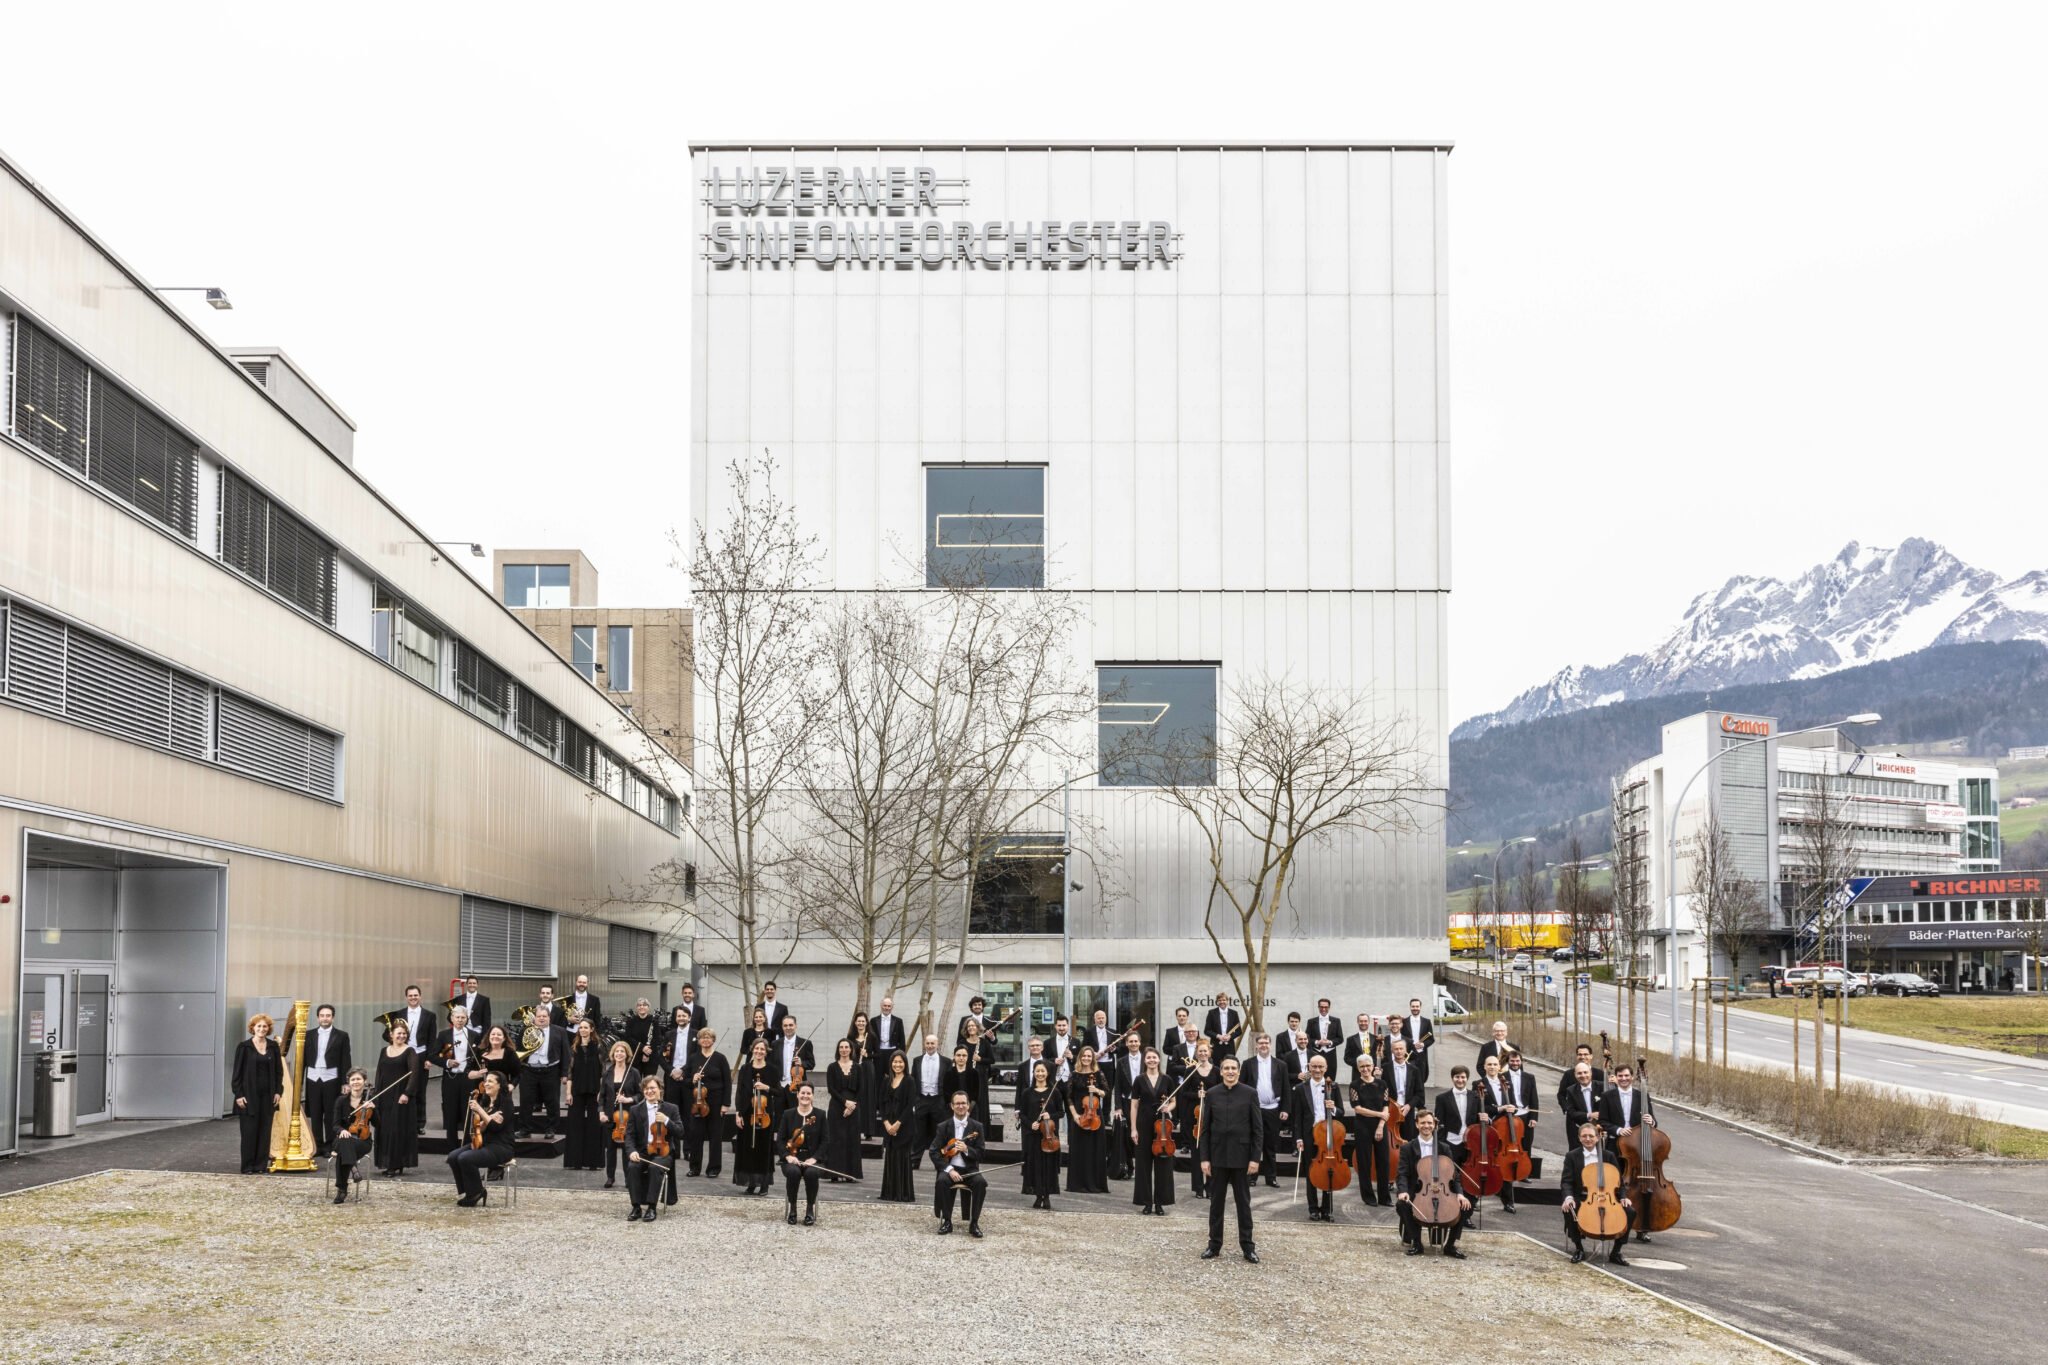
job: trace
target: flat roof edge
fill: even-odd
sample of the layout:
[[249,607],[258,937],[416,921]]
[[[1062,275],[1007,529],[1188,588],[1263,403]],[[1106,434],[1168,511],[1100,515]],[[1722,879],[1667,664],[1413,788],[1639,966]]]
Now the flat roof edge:
[[1442,139],[1346,141],[1340,140],[1035,140],[967,141],[881,139],[881,140],[839,139],[834,140],[756,141],[715,139],[688,141],[688,151],[918,151],[1147,150],[1338,150],[1377,151],[1410,150],[1454,150],[1454,140]]

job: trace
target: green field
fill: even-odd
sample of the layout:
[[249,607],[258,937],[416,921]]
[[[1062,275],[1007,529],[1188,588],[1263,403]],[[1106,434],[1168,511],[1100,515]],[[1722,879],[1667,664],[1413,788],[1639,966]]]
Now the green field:
[[[1866,997],[1848,1002],[1850,1026],[1919,1039],[2036,1057],[2048,1057],[2048,995],[1973,997]],[[1796,1010],[1810,1018],[1813,1008],[1812,1001],[1778,1000],[1745,1000],[1741,1008],[1788,1016]],[[1827,1002],[1827,1019],[1834,1019],[1834,1003]]]

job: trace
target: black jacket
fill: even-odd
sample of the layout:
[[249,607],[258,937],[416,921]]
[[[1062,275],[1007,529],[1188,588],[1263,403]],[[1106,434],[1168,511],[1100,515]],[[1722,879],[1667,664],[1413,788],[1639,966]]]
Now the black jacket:
[[[479,992],[475,998],[474,1003],[467,1006],[470,1012],[469,1025],[481,1033],[487,1033],[492,1023],[490,996]],[[464,1003],[466,996],[466,993],[456,996],[457,1003]]]
[[[346,1031],[337,1027],[331,1030],[327,1054],[327,1065],[336,1069],[338,1080],[344,1082],[353,1066],[351,1040]],[[316,1025],[309,1028],[305,1037],[305,1064],[309,1069],[317,1063],[318,1029]]]
[[[1560,1188],[1563,1194],[1577,1202],[1584,1203],[1588,1192],[1588,1166],[1611,1158],[1598,1146],[1589,1154],[1576,1144],[1561,1162]],[[1618,1195],[1626,1196],[1626,1184],[1619,1180],[1621,1172],[1617,1162],[1615,1172],[1617,1179],[1614,1188]]]
[[[552,1026],[546,1030],[548,1037],[548,1067],[567,1068],[571,1039],[566,1029]],[[524,1069],[531,1070],[537,1065],[536,1060],[539,1054],[539,1048],[528,1054],[523,1064]]]
[[[982,1163],[985,1147],[985,1133],[981,1123],[970,1116],[965,1122],[964,1139],[966,1150],[963,1156],[966,1175],[977,1173]],[[949,1165],[953,1159],[942,1154],[944,1147],[954,1137],[954,1119],[950,1113],[938,1123],[928,1155],[934,1164],[935,1172]]]
[[666,1137],[671,1144],[670,1155],[666,1158],[650,1158],[648,1151],[651,1123],[646,1101],[643,1096],[632,1108],[628,1121],[627,1150],[639,1154],[643,1160],[651,1159],[664,1166],[672,1165],[675,1156],[674,1144],[682,1139],[681,1115],[678,1106],[663,1100],[657,1109],[666,1121],[667,1131]]
[[1578,1129],[1588,1120],[1604,1125],[1602,1113],[1602,1099],[1605,1092],[1598,1085],[1593,1088],[1591,1107],[1587,1107],[1585,1094],[1576,1083],[1560,1093],[1559,1097],[1564,1119],[1564,1130],[1559,1139],[1576,1145]]
[[[1572,1073],[1568,1071],[1562,1076],[1555,1092],[1560,1110],[1566,1107],[1566,1092],[1577,1089],[1577,1083]],[[1591,1067],[1591,1086],[1596,1098],[1606,1087],[1606,1078],[1604,1070],[1598,1067]]]
[[1645,1111],[1654,1116],[1654,1104],[1641,1087],[1632,1087],[1627,1093],[1630,1098],[1630,1110],[1625,1116],[1623,1110],[1623,1092],[1617,1087],[1611,1087],[1602,1093],[1599,1120],[1610,1139],[1625,1127],[1638,1126]]
[[[759,1004],[766,1014],[767,1034],[771,1040],[781,1036],[781,1022],[784,1016],[790,1013],[788,1006],[782,1003],[767,1004],[764,1002]],[[751,1009],[746,1016],[751,1019]]]
[[1219,1085],[1207,1091],[1202,1133],[1198,1145],[1197,1159],[1223,1169],[1241,1169],[1260,1159],[1263,1145],[1263,1117],[1255,1094],[1241,1082],[1235,1086]]
[[1293,1098],[1298,1087],[1285,1061],[1277,1055],[1264,1059],[1255,1053],[1243,1060],[1241,1066],[1240,1085],[1250,1088],[1256,1097],[1261,1066],[1271,1070],[1270,1086],[1278,1102],[1278,1109],[1283,1114],[1293,1113]]
[[[551,1011],[552,1021],[556,1026],[566,1028],[568,1007],[573,1001],[573,994],[554,1000]],[[591,1019],[595,1025],[602,1020],[601,999],[594,991],[587,993],[587,1004],[582,1017]]]
[[[452,1028],[443,1028],[433,1041],[429,1060],[445,1072],[454,1069],[453,1048],[455,1033]],[[465,1030],[468,1037],[463,1069],[465,1071],[473,1067],[478,1052],[482,1045],[482,1034],[473,1028]]]
[[1382,1080],[1388,1093],[1405,1107],[1413,1110],[1425,1102],[1424,1087],[1425,1081],[1422,1069],[1412,1061],[1405,1065],[1405,1084],[1395,1094],[1395,1083],[1396,1071],[1391,1064],[1383,1071]]
[[[714,1119],[720,1109],[731,1107],[733,1076],[731,1065],[723,1054],[715,1051],[707,1058],[700,1049],[691,1051],[682,1068],[685,1078],[683,1090],[675,1098],[679,1104],[694,1103],[694,1088],[700,1076],[707,1089],[707,1103],[712,1107]],[[666,1079],[665,1084],[673,1090],[675,1083]]]
[[1243,1010],[1231,1008],[1229,1022],[1224,1022],[1220,1009],[1213,1007],[1206,1012],[1202,1033],[1212,1044],[1212,1052],[1218,1061],[1225,1054],[1234,1054],[1242,1041],[1249,1018]]
[[1333,1064],[1339,1059],[1345,1036],[1341,1021],[1333,1014],[1326,1019],[1319,1015],[1309,1017],[1304,1024],[1304,1031],[1308,1037],[1310,1055],[1322,1054]]
[[1438,1126],[1438,1140],[1458,1151],[1460,1144],[1450,1142],[1452,1135],[1463,1137],[1466,1129],[1483,1121],[1485,1117],[1485,1106],[1480,1093],[1468,1087],[1461,1095],[1451,1088],[1441,1092],[1436,1098],[1434,1109]]
[[[928,1101],[923,1091],[923,1070],[926,1054],[920,1053],[907,1059],[907,1080],[910,1085],[913,1105],[927,1105]],[[940,1053],[934,1053],[937,1062],[936,1071],[937,1095],[931,1099],[942,1107],[950,1103],[949,1080],[953,1070],[950,1057]]]
[[[1315,1121],[1315,1113],[1311,1082],[1305,1082],[1294,1090],[1291,1100],[1283,1101],[1282,1108],[1290,1112],[1294,1137],[1309,1147],[1313,1148],[1313,1139],[1310,1135],[1310,1130]],[[1345,1114],[1345,1100],[1343,1088],[1329,1081],[1326,1115],[1342,1119]]]
[[[776,1152],[778,1157],[798,1161],[823,1159],[825,1116],[823,1109],[815,1106],[808,1116],[802,1115],[793,1103],[778,1117],[776,1131]],[[804,1146],[795,1154],[790,1153],[790,1144],[794,1134],[801,1128],[805,1134]]]
[[1522,1116],[1525,1122],[1532,1123],[1537,1121],[1540,1111],[1539,1090],[1534,1076],[1525,1070],[1519,1073],[1511,1072],[1504,1073],[1502,1078],[1506,1092],[1511,1100],[1530,1111]]
[[231,1092],[236,1098],[250,1100],[252,1109],[260,1099],[277,1100],[283,1086],[282,1052],[275,1040],[271,1040],[264,1054],[259,1055],[250,1039],[245,1038],[237,1044],[231,1067]]
[[[774,1073],[777,1085],[788,1086],[790,1073],[784,1064],[785,1039],[778,1037],[769,1040],[768,1049],[770,1068]],[[815,1070],[814,1052],[810,1041],[800,1037],[795,1040],[795,1061],[804,1067],[806,1081],[810,1080],[810,1073]]]
[[[1420,1138],[1405,1141],[1399,1150],[1397,1184],[1399,1190],[1412,1196],[1419,1193],[1421,1183],[1416,1168],[1420,1158]],[[1445,1155],[1457,1160],[1457,1149],[1444,1143],[1440,1133],[1433,1144],[1434,1148],[1433,1155]]]
[[[1056,1082],[1059,1078],[1058,1056],[1056,1052],[1061,1040],[1055,1034],[1045,1036],[1042,1057],[1047,1063]],[[1066,1054],[1065,1058],[1069,1071],[1078,1055],[1080,1040],[1071,1034],[1065,1040]]]
[[905,1050],[907,1046],[906,1026],[901,1018],[893,1015],[884,1017],[878,1014],[870,1018],[868,1025],[869,1042],[871,1055],[878,1053],[884,1049]]
[[1427,1073],[1427,1050],[1434,1040],[1433,1025],[1427,1014],[1404,1016],[1398,1020],[1398,1036],[1407,1040],[1411,1060],[1419,1062]]

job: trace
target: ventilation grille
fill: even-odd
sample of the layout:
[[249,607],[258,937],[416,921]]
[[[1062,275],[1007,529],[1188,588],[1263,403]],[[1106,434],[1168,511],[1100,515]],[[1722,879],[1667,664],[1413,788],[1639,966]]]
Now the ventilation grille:
[[554,977],[554,914],[477,897],[464,896],[460,911],[460,971],[465,975]]
[[613,981],[632,980],[653,980],[655,976],[655,958],[656,938],[652,931],[611,924],[608,928],[608,959],[607,974]]
[[270,367],[268,362],[248,360],[238,362],[243,370],[258,384],[267,387],[267,378]]
[[232,694],[218,694],[218,761],[227,767],[309,791],[330,795],[334,790],[338,755],[333,737],[304,723]]

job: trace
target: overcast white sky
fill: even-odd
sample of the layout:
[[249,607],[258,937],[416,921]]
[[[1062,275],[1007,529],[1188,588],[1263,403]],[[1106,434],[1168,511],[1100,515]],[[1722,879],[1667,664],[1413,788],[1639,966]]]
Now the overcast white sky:
[[222,343],[281,343],[359,423],[358,467],[435,535],[501,544],[578,544],[591,550],[612,605],[676,601],[663,533],[686,522],[688,140],[709,138],[1158,139],[1451,138],[1452,432],[1456,476],[1452,717],[1493,707],[1567,662],[1602,662],[1661,635],[1692,595],[1740,572],[1793,573],[1841,548],[1926,535],[2005,575],[2048,566],[2039,526],[2048,479],[2042,396],[2048,369],[2048,113],[2043,6],[1907,5],[1457,6],[1455,18],[1277,19],[1291,7],[1110,7],[720,6],[396,5],[341,7],[50,6],[0,15],[0,145],[154,283],[224,285],[236,311],[193,314]]

